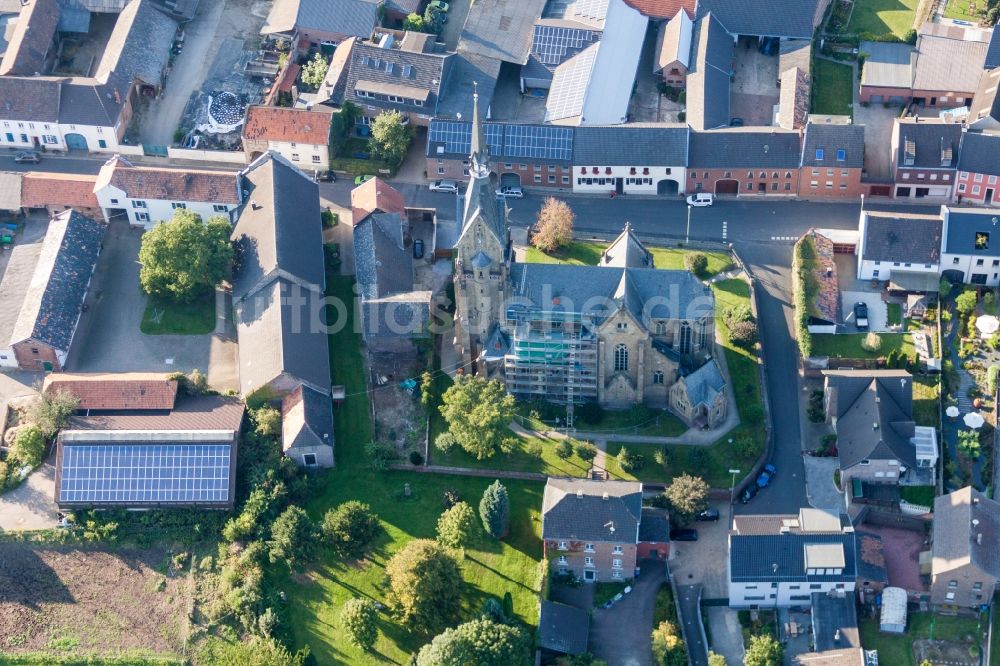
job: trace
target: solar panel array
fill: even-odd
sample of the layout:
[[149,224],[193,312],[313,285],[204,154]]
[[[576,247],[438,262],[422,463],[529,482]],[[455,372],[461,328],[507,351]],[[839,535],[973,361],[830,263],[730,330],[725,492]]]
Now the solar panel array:
[[577,116],[582,114],[585,99],[597,54],[597,46],[586,49],[558,68],[555,72],[546,103],[546,120],[550,121]]
[[599,33],[589,30],[559,26],[535,25],[533,33],[531,51],[544,64],[554,66],[561,64],[564,60],[598,39]]
[[63,444],[59,496],[60,503],[127,504],[216,504],[229,502],[231,444],[163,444],[123,443],[119,444]]
[[[573,129],[569,127],[559,127],[490,123],[484,125],[484,132],[492,157],[529,158],[570,161],[572,157]],[[433,120],[429,129],[429,143],[443,145],[446,153],[465,155],[470,152],[471,142],[471,123],[465,122]]]
[[[471,146],[471,122],[453,121],[433,120],[429,129],[429,142],[443,143],[446,153],[469,154]],[[503,142],[503,124],[485,123],[483,127],[486,140],[491,154],[496,155],[501,153]]]

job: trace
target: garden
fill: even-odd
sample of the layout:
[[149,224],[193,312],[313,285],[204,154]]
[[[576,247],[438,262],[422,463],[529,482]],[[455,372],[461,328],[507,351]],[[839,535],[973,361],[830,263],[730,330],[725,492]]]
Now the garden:
[[923,663],[944,663],[973,666],[980,663],[982,632],[982,624],[985,620],[985,615],[979,618],[940,615],[927,612],[916,612],[909,615],[905,634],[882,633],[879,629],[878,617],[859,618],[859,627],[862,646],[868,650],[878,650],[879,662],[901,666],[916,666]]
[[853,69],[850,65],[838,63],[822,58],[815,58],[813,67],[812,104],[812,113],[818,114],[841,115],[853,116],[853,102],[854,78]]

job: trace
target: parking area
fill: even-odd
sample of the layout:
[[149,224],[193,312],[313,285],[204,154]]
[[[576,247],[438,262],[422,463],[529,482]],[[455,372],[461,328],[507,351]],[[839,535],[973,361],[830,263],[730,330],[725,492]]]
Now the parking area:
[[865,142],[864,169],[867,179],[874,181],[892,181],[890,147],[894,119],[899,116],[901,109],[897,107],[884,107],[880,104],[872,104],[866,107],[857,102],[853,107],[854,123],[865,127]]
[[849,329],[858,330],[854,310],[855,303],[863,303],[867,306],[868,314],[868,331],[881,332],[888,330],[888,311],[887,304],[882,300],[881,292],[863,291],[841,291],[841,309],[844,323]]
[[806,491],[809,502],[812,507],[841,513],[844,509],[844,500],[839,490],[834,484],[834,471],[839,468],[839,458],[825,457],[804,456],[803,460],[806,476]]
[[773,124],[774,105],[778,104],[780,92],[778,81],[778,55],[763,55],[758,48],[758,40],[754,38],[741,37],[735,48],[736,63],[731,91],[731,116],[742,118],[746,126],[768,126]]
[[900,587],[908,591],[926,591],[928,586],[920,574],[919,556],[920,552],[929,548],[929,538],[922,532],[895,527],[879,526],[866,522],[857,530],[876,534],[881,537],[889,586]]
[[22,484],[0,496],[0,531],[45,529],[55,527],[58,521],[57,508],[54,501],[55,483],[54,453],[45,463],[31,474]]
[[666,584],[666,569],[663,561],[645,560],[640,562],[641,574],[633,583],[631,592],[609,609],[595,609],[592,615],[589,647],[592,654],[610,664],[625,666],[652,666],[651,639],[652,623],[656,594],[662,584]]
[[728,588],[726,567],[718,564],[727,562],[728,552],[728,529],[730,518],[730,508],[727,502],[713,502],[712,506],[718,509],[720,516],[719,521],[694,523],[690,526],[698,531],[698,541],[690,542],[672,542],[669,566],[673,578],[678,585],[689,585],[699,583],[703,585],[703,599],[719,599],[728,597]]

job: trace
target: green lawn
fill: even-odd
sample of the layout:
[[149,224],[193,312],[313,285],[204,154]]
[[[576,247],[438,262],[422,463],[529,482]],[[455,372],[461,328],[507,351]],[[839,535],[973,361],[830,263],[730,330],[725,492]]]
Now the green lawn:
[[[945,10],[944,15],[947,18],[962,20],[977,23],[981,20],[982,16],[981,10],[987,5],[986,0],[979,0],[974,3],[970,0],[948,0]],[[977,13],[970,12],[970,4],[975,4],[977,8]]]
[[216,308],[215,291],[210,291],[188,303],[180,303],[161,297],[148,297],[140,325],[141,332],[150,335],[175,334],[184,335],[202,335],[214,332],[216,321]]
[[856,0],[850,22],[847,28],[847,33],[860,33],[867,32],[879,35],[891,32],[901,39],[912,29],[919,0]]
[[879,333],[881,340],[881,348],[876,352],[869,352],[862,347],[861,343],[867,334],[863,333],[856,334],[812,334],[812,356],[821,357],[825,356],[839,358],[866,359],[885,358],[892,350],[904,354],[912,360],[916,358],[916,354],[911,335],[907,334]]
[[909,613],[907,631],[902,635],[880,633],[878,617],[861,619],[859,624],[862,648],[878,650],[879,662],[896,666],[916,666],[912,649],[913,640],[932,638],[936,640],[946,640],[970,643],[979,641],[979,622],[976,618],[957,617],[938,615],[927,612]]
[[991,636],[991,647],[990,651],[991,657],[991,664],[988,666],[993,666],[1000,657],[1000,610],[996,606],[997,600],[995,596],[994,601],[994,609]]
[[902,499],[912,504],[933,507],[936,488],[933,486],[900,486],[901,495]]
[[[607,248],[607,244],[579,241],[571,244],[558,252],[547,254],[533,247],[526,248],[526,263],[564,263],[580,265],[597,265],[602,252]],[[677,248],[669,248],[646,246],[653,256],[654,266],[660,269],[684,269],[684,257],[688,254],[699,252]],[[708,278],[726,270],[732,265],[731,257],[723,252],[701,252],[709,261],[704,278]]]
[[889,326],[902,324],[902,308],[900,303],[887,303],[887,322]]
[[[359,339],[352,326],[330,335],[332,380],[346,386],[347,399],[335,410],[337,468],[325,474],[314,499],[304,507],[317,520],[328,508],[351,498],[368,503],[379,514],[385,531],[371,556],[363,562],[348,562],[326,552],[314,569],[301,576],[289,577],[282,586],[289,598],[289,623],[297,646],[309,644],[317,664],[358,664],[405,663],[409,656],[430,638],[409,634],[383,613],[376,652],[363,653],[347,643],[336,619],[343,603],[353,596],[367,596],[386,604],[385,565],[390,556],[412,538],[433,538],[445,489],[456,490],[462,498],[477,507],[480,494],[493,479],[398,472],[375,472],[368,467],[362,448],[372,433]],[[482,539],[479,544],[468,549],[462,567],[466,584],[463,596],[463,616],[474,617],[488,596],[502,597],[507,590],[512,593],[516,615],[529,624],[537,622],[538,564],[541,557],[540,514],[543,487],[541,483],[506,481],[512,504],[511,534],[504,542]],[[353,303],[352,279],[328,274],[328,294]],[[403,485],[409,483],[413,497],[403,498]]]
[[[612,434],[616,433],[641,435],[674,437],[683,434],[689,428],[680,419],[665,409],[656,409],[640,404],[626,410],[603,410],[600,421],[594,424],[586,423],[578,416],[575,422],[576,428],[581,431]],[[546,431],[565,423],[566,410],[564,405],[535,400],[531,401],[519,401],[517,405],[518,422],[524,427],[540,431]],[[535,412],[539,418],[534,417]]]
[[921,426],[940,427],[940,410],[939,403],[940,375],[915,375],[913,387],[913,413],[916,424]]
[[[558,440],[546,438],[527,438],[517,437],[518,448],[510,454],[499,453],[485,460],[478,460],[456,445],[446,454],[436,449],[431,452],[432,463],[437,465],[489,469],[500,469],[514,471],[537,472],[552,476],[585,477],[591,465],[577,456],[575,450],[572,456],[564,460],[556,456],[555,449]],[[542,445],[542,454],[540,458],[530,454],[524,449],[529,442],[536,442]]]
[[837,63],[817,57],[814,61],[812,112],[816,114],[847,115],[852,115],[853,89],[853,70],[850,66]]

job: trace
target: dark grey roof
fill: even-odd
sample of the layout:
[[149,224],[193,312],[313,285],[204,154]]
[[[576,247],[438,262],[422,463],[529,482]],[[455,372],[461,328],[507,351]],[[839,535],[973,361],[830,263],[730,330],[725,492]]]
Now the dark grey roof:
[[366,340],[377,338],[384,340],[392,338],[405,339],[428,338],[427,324],[430,320],[430,309],[431,291],[407,291],[376,300],[367,300],[362,303],[363,334]]
[[90,25],[90,13],[79,0],[59,0],[59,4],[60,8],[58,30],[61,32],[69,32],[85,34],[89,31]]
[[[1000,219],[1000,212],[994,210],[980,209],[964,209],[950,207],[946,209],[947,223],[944,253],[949,254],[971,255],[987,257],[1000,257],[1000,228],[997,223]],[[988,236],[985,247],[977,247],[977,234],[986,232]]]
[[[932,562],[935,575],[971,563],[987,574],[1000,580],[1000,508],[1000,504],[970,486],[936,497],[934,503]],[[973,528],[973,520],[978,521]]]
[[709,406],[715,398],[725,387],[726,383],[717,364],[714,359],[710,359],[698,369],[682,379],[687,391],[688,399],[693,406],[705,405]]
[[972,132],[966,132],[963,136],[958,166],[959,170],[963,171],[996,175],[1000,174],[1000,134],[988,134]]
[[923,264],[937,264],[940,260],[940,251],[943,224],[939,216],[880,213],[868,211],[862,214],[866,217],[863,260]]
[[304,384],[300,389],[284,398],[283,413],[291,402],[301,402],[302,410],[302,419],[283,419],[282,443],[284,448],[305,448],[319,446],[332,446],[334,441],[334,425],[331,400],[330,395],[316,390]]
[[105,225],[70,209],[58,215],[50,221],[35,271],[11,335],[11,342],[33,339],[62,351],[68,351],[99,254],[106,229]]
[[984,65],[984,69],[990,69],[1000,67],[1000,30],[994,29],[992,33]]
[[734,35],[801,38],[812,39],[814,26],[813,22],[817,7],[817,0],[701,0],[698,4],[698,16],[711,12],[715,13],[729,32]]
[[857,614],[854,595],[848,593],[841,596],[832,596],[825,593],[816,592],[811,595],[814,644],[814,651],[819,652],[849,648],[861,648],[858,627]]
[[752,129],[744,128],[727,128],[711,131],[691,132],[690,139],[689,166],[693,168],[798,168],[800,160],[800,136],[798,132],[781,130],[770,128]]
[[542,511],[542,538],[548,540],[557,539],[591,542],[610,541],[622,543],[636,543],[642,508],[642,484],[637,482],[615,481],[599,481],[549,477],[545,487]]
[[542,600],[541,604],[539,622],[539,647],[555,652],[573,655],[586,653],[589,639],[590,617],[589,613],[585,610],[557,602]]
[[318,186],[314,181],[280,155],[269,152],[247,167],[240,175],[240,187],[246,194],[232,236],[237,245],[237,267],[233,290],[234,298],[239,299],[261,285],[263,279],[279,271],[304,284],[317,285],[321,291],[324,284],[324,263]]
[[0,80],[0,120],[10,120],[44,122],[58,122],[59,117],[61,84],[58,79],[43,78],[3,76]]
[[148,85],[156,86],[160,84],[169,58],[171,46],[177,30],[177,22],[156,8],[150,0],[133,0],[119,15],[95,75],[99,81],[105,81],[112,71],[122,74],[129,80],[137,79]]
[[692,39],[693,54],[686,80],[687,121],[694,129],[702,130],[728,126],[730,119],[730,89],[734,52],[734,45],[732,39],[714,14],[706,14],[695,23]]
[[616,126],[583,126],[575,128],[573,137],[573,164],[578,165],[627,166],[683,166],[687,165],[689,128],[685,125],[636,125]]
[[413,263],[412,254],[404,247],[402,230],[403,220],[397,213],[375,213],[364,218],[353,230],[356,273],[360,296],[364,299],[377,299],[396,293],[410,291],[413,287]]
[[13,29],[7,49],[0,63],[0,72],[4,75],[17,75],[30,76],[43,73],[49,51],[54,44],[56,31],[60,18],[60,7],[57,0],[31,0],[23,5]]
[[[918,168],[955,169],[958,161],[958,154],[962,133],[962,125],[957,123],[922,120],[914,122],[910,119],[897,120],[898,128],[898,146],[895,157],[897,168]],[[907,153],[913,150],[913,164],[907,164]]]
[[[838,534],[805,534],[788,533],[772,535],[747,535],[731,534],[730,539],[729,559],[732,582],[774,581],[779,582],[850,582],[856,579],[856,553],[854,533]],[[842,544],[845,565],[840,575],[816,575],[808,576],[805,564],[805,546],[815,544]]]
[[916,55],[915,48],[910,44],[866,41],[861,43],[860,52],[868,54],[862,70],[861,86],[867,86],[908,89],[912,87]]
[[546,0],[477,0],[470,9],[460,37],[458,50],[521,65],[527,61],[535,21],[541,16]]
[[130,86],[130,82],[123,73],[112,72],[104,83],[92,79],[84,80],[78,83],[63,83],[61,91],[58,120],[61,124],[74,124],[107,127],[114,127],[118,122],[122,108],[125,104]]
[[481,108],[490,109],[490,107],[501,65],[501,60],[468,52],[460,51],[452,57],[451,72],[441,91],[438,105],[437,116],[443,118],[470,118],[472,114],[472,96],[474,91],[479,94]]
[[671,540],[669,534],[670,528],[669,515],[665,509],[660,509],[649,507],[643,507],[641,514],[641,520],[639,530],[639,541],[649,543],[667,543]]
[[837,444],[841,469],[847,469],[866,459],[885,460],[895,459],[912,468],[916,463],[915,445],[910,441],[914,435],[912,388],[913,378],[908,372],[901,370],[859,370],[855,371],[824,371],[831,412],[837,419]]
[[[802,166],[812,166],[846,168],[864,168],[864,126],[849,124],[824,124],[808,123],[805,129],[802,153]],[[822,160],[818,157],[822,150]],[[843,160],[840,152],[843,151]]]
[[295,30],[333,33],[364,38],[370,37],[378,21],[378,4],[370,0],[276,0],[261,30],[261,34],[287,33]]

